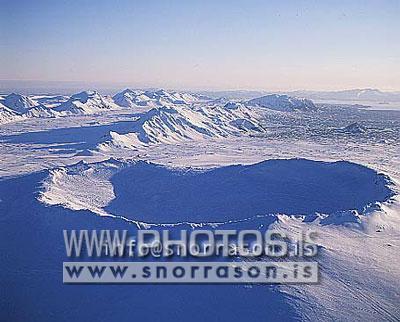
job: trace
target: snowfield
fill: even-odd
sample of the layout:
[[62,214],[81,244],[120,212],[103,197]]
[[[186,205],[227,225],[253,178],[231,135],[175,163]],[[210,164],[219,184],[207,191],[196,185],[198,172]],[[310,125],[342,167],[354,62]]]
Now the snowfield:
[[[176,229],[203,227],[230,229],[258,229],[272,227],[294,235],[305,229],[318,231],[320,283],[315,285],[243,286],[186,286],[157,289],[166,306],[180,307],[182,315],[188,303],[202,303],[196,310],[200,317],[220,309],[217,303],[224,303],[224,318],[242,322],[250,316],[256,320],[286,320],[357,321],[400,320],[400,136],[400,110],[377,111],[348,104],[316,103],[310,100],[278,94],[249,99],[210,98],[203,95],[160,90],[148,91],[128,89],[109,97],[94,91],[87,91],[69,96],[34,95],[28,96],[13,94],[0,96],[0,144],[2,155],[0,162],[0,242],[11,246],[4,251],[1,287],[31,285],[26,294],[13,294],[13,300],[20,303],[31,301],[44,292],[39,282],[48,272],[47,297],[34,308],[18,313],[21,320],[43,318],[46,307],[69,320],[76,318],[75,311],[86,310],[89,319],[97,308],[88,304],[85,298],[91,298],[104,308],[104,316],[117,319],[129,309],[142,310],[155,319],[150,288],[141,286],[134,290],[143,295],[139,300],[128,287],[110,290],[110,296],[116,299],[118,309],[107,309],[107,300],[98,288],[82,287],[78,291],[62,288],[59,278],[63,253],[61,230],[94,227],[130,230],[165,227]],[[40,245],[40,241],[57,245],[33,256],[20,245]],[[239,305],[247,306],[241,313],[231,311]],[[363,92],[361,98],[377,93]],[[74,295],[65,300],[63,294]]]

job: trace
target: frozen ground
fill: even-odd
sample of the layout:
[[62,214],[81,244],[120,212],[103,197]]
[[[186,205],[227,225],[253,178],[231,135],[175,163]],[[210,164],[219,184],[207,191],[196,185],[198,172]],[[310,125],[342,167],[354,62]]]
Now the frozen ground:
[[[256,228],[271,225],[291,233],[304,229],[316,229],[319,233],[321,281],[318,285],[267,287],[255,285],[251,287],[235,286],[224,287],[198,286],[164,289],[157,288],[158,301],[165,301],[182,311],[184,317],[189,298],[216,312],[221,309],[216,303],[220,300],[231,313],[222,311],[226,319],[242,321],[250,315],[256,320],[274,320],[275,316],[283,320],[382,320],[395,321],[400,319],[400,268],[400,211],[398,194],[400,181],[400,110],[379,111],[346,105],[317,104],[316,109],[308,110],[272,109],[235,102],[226,106],[226,101],[207,101],[201,97],[156,92],[149,95],[128,92],[126,107],[106,109],[95,114],[79,114],[50,117],[27,117],[0,126],[0,144],[2,155],[0,162],[0,205],[2,242],[11,244],[2,261],[18,268],[2,271],[1,283],[12,288],[12,300],[34,306],[34,299],[43,289],[36,283],[44,277],[39,270],[53,272],[55,276],[49,287],[57,303],[46,297],[38,307],[62,314],[67,321],[77,316],[68,312],[58,303],[67,299],[55,294],[76,292],[59,288],[58,271],[46,261],[46,255],[37,259],[24,253],[12,255],[19,244],[15,233],[22,227],[27,236],[24,241],[39,245],[40,238],[31,235],[36,228],[42,231],[57,230],[45,242],[58,243],[59,251],[53,258],[62,258],[61,231],[64,227],[86,226],[145,228],[150,224],[174,226],[200,224],[239,228]],[[142,301],[116,305],[122,309],[147,307],[145,302],[156,295],[150,287],[135,288],[143,297]],[[29,283],[34,289],[23,296],[10,283]],[[130,293],[119,287],[111,294],[121,301]],[[37,320],[43,320],[44,313],[27,307],[26,311]],[[86,287],[81,291],[103,304],[104,299]],[[214,319],[199,307],[197,320]],[[10,317],[27,317],[15,308],[7,311]],[[181,294],[175,302],[169,298],[177,292]],[[85,303],[94,316],[95,305]],[[103,316],[112,316],[111,308],[106,308]],[[53,107],[55,101],[46,96],[46,101]],[[140,312],[141,321],[150,316]],[[127,318],[119,313],[114,316],[122,320]],[[211,291],[215,297],[201,296]],[[25,260],[34,262],[31,270]],[[103,104],[109,99],[95,98]],[[72,302],[79,310],[83,304]],[[62,96],[63,107],[69,101]],[[79,106],[84,109],[86,103],[79,102]],[[269,161],[274,159],[291,159],[295,160]]]

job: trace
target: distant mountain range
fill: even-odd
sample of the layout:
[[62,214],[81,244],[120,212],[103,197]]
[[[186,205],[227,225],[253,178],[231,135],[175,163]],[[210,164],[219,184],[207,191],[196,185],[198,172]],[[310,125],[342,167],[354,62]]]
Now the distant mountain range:
[[[350,89],[352,90],[330,91],[315,91],[301,90],[284,92],[280,92],[277,94],[285,94],[290,96],[301,97],[314,100],[331,100],[347,102],[366,102],[366,101],[379,103],[400,102],[400,92],[387,92],[376,89]],[[277,92],[273,93],[266,91],[240,90],[235,90],[231,91],[223,91],[201,92],[202,94],[211,96],[212,97],[225,97],[228,99],[250,99],[255,98],[269,94],[276,94]]]
[[291,95],[305,97],[310,99],[319,100],[328,100],[351,101],[368,101],[381,103],[388,102],[400,102],[400,92],[384,92],[377,89],[352,89],[354,90],[330,91],[296,91],[287,93]]
[[[252,108],[268,109],[283,112],[306,111],[313,111],[318,109],[312,100],[326,101],[333,100],[346,103],[355,103],[376,102],[382,104],[400,101],[400,93],[379,91],[374,89],[366,89],[331,92],[297,91],[285,94],[281,93],[269,94],[254,91],[220,92],[217,98],[215,93],[195,93],[168,91],[162,89],[152,90],[138,90],[126,89],[112,96],[103,95],[96,91],[83,91],[72,96],[60,95],[24,95],[13,93],[6,95],[0,95],[0,124],[36,117],[44,118],[71,115],[80,115],[101,113],[109,110],[128,109],[134,109],[138,112],[148,112],[149,119],[142,125],[147,128],[152,125],[154,131],[166,132],[170,126],[175,127],[177,134],[181,133],[183,128],[192,130],[206,136],[211,132],[215,136],[232,133],[239,129],[247,131],[260,131],[259,125],[254,122],[254,118],[248,117]],[[198,120],[208,128],[204,131],[204,127],[195,125]],[[164,121],[163,126],[158,122],[151,122],[156,118]],[[142,136],[143,141],[153,141],[150,134],[146,139]],[[178,136],[195,135],[186,133]],[[188,113],[193,113],[188,120]],[[245,115],[238,115],[244,111]],[[160,131],[160,126],[165,128]],[[204,116],[208,120],[203,120]]]
[[136,90],[127,89],[113,96],[113,99],[116,104],[122,107],[126,107],[143,106],[152,107],[163,106],[171,104],[189,104],[201,101],[202,100],[208,100],[210,98],[199,95],[189,93],[169,92],[162,89],[154,91],[150,91]]
[[[72,114],[79,115],[100,113],[109,110],[126,109],[132,108],[144,112],[150,109],[158,109],[159,117],[175,115],[170,113],[173,109],[183,107],[195,113],[200,113],[199,117],[205,116],[206,112],[199,110],[199,106],[213,105],[215,109],[220,108],[224,111],[228,111],[232,114],[252,106],[287,112],[298,110],[303,111],[315,109],[315,106],[311,100],[280,94],[271,94],[253,99],[231,100],[224,98],[214,98],[201,94],[161,90],[139,90],[125,89],[112,97],[103,95],[96,91],[83,91],[71,96],[59,95],[25,95],[13,93],[6,95],[0,95],[0,123],[6,123],[33,117],[58,117]],[[242,127],[252,127],[252,121],[248,120],[239,121]]]

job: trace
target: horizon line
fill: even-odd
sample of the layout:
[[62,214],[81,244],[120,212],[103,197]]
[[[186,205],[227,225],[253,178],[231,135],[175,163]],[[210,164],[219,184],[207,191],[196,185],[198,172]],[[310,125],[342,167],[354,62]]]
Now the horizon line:
[[[42,86],[54,84],[62,85],[62,84],[71,86],[74,85],[71,89],[82,88],[83,90],[95,90],[97,86],[99,90],[103,89],[120,88],[121,90],[128,89],[140,89],[144,90],[149,89],[162,89],[178,91],[218,92],[238,92],[242,91],[251,92],[295,92],[299,91],[318,92],[337,92],[357,90],[375,90],[386,93],[393,93],[400,92],[400,89],[392,89],[373,87],[374,86],[366,87],[357,87],[334,89],[311,89],[303,88],[289,89],[291,88],[283,89],[253,88],[219,88],[189,87],[173,87],[157,85],[135,85],[131,82],[119,81],[97,81],[75,80],[42,80],[26,79],[22,80],[12,79],[0,79],[0,90],[7,89],[7,87],[12,87],[16,89],[20,86],[16,84],[2,84],[3,82],[8,83],[32,83],[28,86]],[[66,90],[70,88],[60,86],[59,90]],[[18,90],[31,89],[27,87],[22,87]],[[82,86],[89,86],[85,89]],[[57,88],[53,88],[54,91]]]

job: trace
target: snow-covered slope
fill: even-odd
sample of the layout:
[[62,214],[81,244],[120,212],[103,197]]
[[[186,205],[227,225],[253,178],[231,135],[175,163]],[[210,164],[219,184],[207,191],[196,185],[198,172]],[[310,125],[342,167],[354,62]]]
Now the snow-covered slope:
[[279,222],[274,223],[271,228],[280,230],[293,238],[296,234],[312,229],[318,237],[317,241],[320,250],[317,258],[320,269],[320,283],[313,285],[283,285],[278,288],[295,300],[289,304],[300,307],[301,321],[399,321],[400,315],[398,290],[400,271],[398,267],[399,231],[400,223],[398,218],[399,210],[395,205],[389,203],[382,206],[381,210],[373,211],[366,216],[362,216],[362,230],[346,228],[341,225],[322,225],[317,222],[305,222],[300,219],[281,215]]
[[131,147],[140,144],[175,143],[186,140],[201,140],[207,138],[219,138],[231,136],[237,136],[245,134],[257,134],[264,133],[265,130],[260,121],[257,113],[246,107],[239,105],[235,108],[219,106],[208,106],[202,105],[189,107],[185,105],[177,105],[169,107],[165,106],[154,108],[143,114],[134,126],[132,133],[122,135],[112,132],[111,135],[111,142],[107,142],[101,146],[104,147],[110,144],[125,147]]
[[55,117],[59,114],[55,110],[46,106],[42,104],[38,105],[28,109],[23,115],[26,117],[35,117],[42,118]]
[[113,97],[114,103],[122,107],[146,106],[146,104],[149,100],[147,96],[145,94],[144,96],[144,91],[127,89],[123,91],[114,95]]
[[[0,124],[12,122],[22,120],[25,118],[42,118],[55,117],[58,113],[54,110],[38,102],[34,97],[26,96],[19,94],[13,93],[9,95],[4,97],[0,101]],[[51,95],[46,98],[51,100]]]
[[20,118],[20,116],[12,110],[0,103],[0,124],[8,123],[16,120]]
[[249,105],[254,105],[275,110],[284,111],[292,111],[299,110],[304,111],[317,109],[312,101],[304,98],[293,97],[286,95],[276,94],[272,94],[250,100],[248,102]]
[[204,97],[187,93],[172,92],[168,92],[162,89],[155,91],[147,91],[127,89],[113,96],[113,99],[116,104],[122,107],[134,107],[138,106],[142,107],[146,107],[167,106],[173,104],[190,104],[198,101],[204,98]]
[[101,95],[95,91],[84,91],[79,93],[72,95],[69,100],[52,109],[63,114],[88,114],[97,113],[106,110],[115,109],[119,107],[109,99]]
[[[89,165],[87,163],[81,162],[71,167],[62,167],[55,169],[49,171],[49,178],[43,183],[43,192],[38,199],[43,202],[52,205],[60,204],[67,208],[77,210],[88,209],[96,214],[107,215],[103,209],[115,196],[110,179],[112,175],[123,168],[124,163],[118,161],[110,158],[109,160]],[[88,186],[84,189],[78,189],[85,186]]]
[[27,96],[26,96],[19,94],[11,93],[3,99],[2,104],[15,112],[21,114],[25,113],[28,109],[33,107],[37,105],[37,103]]

